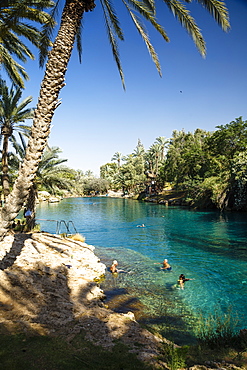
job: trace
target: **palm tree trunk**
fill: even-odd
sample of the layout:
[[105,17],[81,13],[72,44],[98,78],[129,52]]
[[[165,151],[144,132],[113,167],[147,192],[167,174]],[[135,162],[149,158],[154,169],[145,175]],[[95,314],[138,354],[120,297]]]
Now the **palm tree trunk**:
[[27,231],[29,231],[33,229],[35,225],[36,221],[35,216],[36,218],[36,203],[37,191],[35,182],[34,182],[29,191],[28,197],[26,203],[26,209],[31,211],[31,215],[27,220]]
[[9,136],[7,135],[2,135],[4,136],[3,140],[2,159],[2,186],[4,198],[4,203],[6,200],[6,199],[10,192],[9,183],[8,164],[8,146]]
[[51,51],[50,51],[45,73],[42,83],[37,107],[35,111],[31,136],[26,151],[26,155],[11,193],[6,199],[6,203],[2,209],[0,215],[0,239],[4,236],[11,224],[12,220],[17,216],[27,197],[35,176],[44,148],[46,147],[50,131],[50,126],[55,110],[59,104],[58,98],[60,91],[64,85],[65,75],[73,47],[76,34],[84,11],[92,10],[95,6],[94,2],[90,0],[83,1],[75,0],[67,0],[64,7],[59,31]]

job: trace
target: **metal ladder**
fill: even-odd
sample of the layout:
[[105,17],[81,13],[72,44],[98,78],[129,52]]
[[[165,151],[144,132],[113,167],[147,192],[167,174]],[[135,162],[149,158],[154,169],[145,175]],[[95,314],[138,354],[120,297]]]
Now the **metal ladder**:
[[72,234],[71,229],[71,227],[76,234],[77,232],[76,228],[75,226],[73,222],[74,221],[68,220],[70,221],[61,220],[57,220],[39,219],[35,219],[38,221],[43,221],[56,222],[56,234],[60,234],[61,232],[61,227],[64,226],[65,226],[66,233],[65,231],[66,236]]
[[66,222],[65,220],[59,220],[61,221],[57,221],[57,223],[56,234],[60,234],[61,227],[64,223],[64,225],[67,231],[66,235],[70,235],[72,234],[70,230],[70,225],[72,226],[75,233],[77,233],[77,231],[74,225],[73,221],[70,220]]

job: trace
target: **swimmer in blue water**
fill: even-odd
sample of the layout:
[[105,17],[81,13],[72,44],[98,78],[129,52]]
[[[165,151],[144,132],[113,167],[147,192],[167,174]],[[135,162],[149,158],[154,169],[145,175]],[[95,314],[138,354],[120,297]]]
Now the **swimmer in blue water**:
[[179,278],[177,282],[178,286],[180,287],[180,289],[184,290],[184,284],[186,281],[195,280],[193,279],[185,278],[185,275],[184,274],[180,274]]
[[163,267],[160,268],[163,269],[167,271],[171,271],[172,269],[172,268],[168,262],[167,258],[166,260],[165,258],[163,262]]
[[111,267],[110,268],[111,273],[117,273],[118,271],[117,267],[118,265],[117,259],[116,261],[115,259],[112,263]]
[[130,273],[132,272],[128,272],[122,269],[118,269],[117,266],[118,266],[118,262],[117,260],[113,260],[112,264],[109,269],[111,273],[115,275],[115,274],[117,275],[119,273]]
[[169,264],[167,259],[164,259],[163,263],[154,263],[157,264],[161,264],[163,265],[160,269],[168,271],[171,271],[172,269],[171,265]]

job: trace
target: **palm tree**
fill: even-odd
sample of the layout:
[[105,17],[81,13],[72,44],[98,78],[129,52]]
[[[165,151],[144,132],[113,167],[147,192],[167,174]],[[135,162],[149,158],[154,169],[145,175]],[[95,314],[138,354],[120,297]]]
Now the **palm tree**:
[[145,153],[145,149],[139,138],[138,141],[136,148],[134,150],[133,155],[136,157],[141,157],[143,158]]
[[[0,9],[0,67],[3,67],[12,82],[16,85],[23,88],[24,84],[22,77],[27,80],[28,76],[25,70],[13,57],[13,56],[22,62],[26,62],[27,58],[34,59],[34,55],[23,41],[23,38],[27,40],[37,47],[41,47],[49,43],[48,37],[42,35],[42,33],[35,27],[33,22],[53,26],[54,22],[53,18],[47,13],[42,10],[51,7],[55,4],[50,0],[1,0]],[[30,23],[32,21],[32,26]]]
[[[32,215],[29,222],[29,227],[31,228],[35,225],[36,203],[36,199],[38,195],[38,190],[44,190],[50,193],[55,196],[60,195],[65,190],[69,191],[76,188],[75,178],[76,176],[76,172],[68,167],[63,165],[67,160],[59,158],[59,154],[62,152],[60,148],[56,147],[47,147],[42,156],[37,172],[35,180],[29,192],[27,200],[25,205],[26,209],[31,210]],[[18,171],[19,164],[21,163],[25,155],[26,145],[24,139],[21,145],[16,142],[15,141],[13,145],[16,151],[16,155],[12,154],[11,158],[15,170]]]
[[8,150],[9,142],[13,137],[16,131],[22,139],[22,135],[29,136],[30,132],[30,127],[21,123],[28,119],[32,119],[34,110],[33,108],[27,108],[27,106],[32,100],[31,95],[19,103],[22,95],[22,90],[19,88],[16,89],[12,86],[10,90],[8,88],[5,81],[0,80],[0,120],[1,134],[3,138],[2,157],[2,184],[4,199],[4,201],[9,194],[9,186],[8,163]]
[[111,160],[113,161],[117,161],[117,163],[118,169],[119,169],[121,165],[121,161],[123,158],[122,154],[120,152],[116,152],[113,156]]
[[[64,85],[65,75],[68,65],[76,37],[80,41],[80,29],[83,16],[85,12],[92,11],[95,7],[94,0],[66,0],[63,10],[60,27],[57,36],[49,53],[45,74],[41,87],[39,99],[33,123],[32,134],[27,148],[26,155],[11,194],[7,199],[7,203],[2,210],[0,217],[0,236],[5,234],[11,222],[16,216],[25,200],[32,185],[43,151],[46,146],[49,135],[51,122],[56,108],[60,103],[58,99],[60,91]],[[160,67],[157,55],[142,24],[135,13],[139,14],[153,25],[166,41],[169,40],[165,32],[156,19],[156,13],[155,2],[150,0],[141,1],[133,0],[123,0],[123,3],[127,10],[138,31],[144,40],[158,70],[160,73]],[[118,52],[117,39],[123,40],[123,33],[121,28],[112,3],[106,0],[101,0],[101,3],[106,23],[107,31],[114,57],[118,67],[122,82],[124,85],[124,79]],[[205,56],[205,43],[198,27],[189,12],[180,1],[164,0],[167,6],[190,34],[201,53]],[[201,2],[225,31],[229,28],[228,12],[223,1],[207,0],[201,0]]]
[[54,195],[61,195],[62,190],[70,190],[74,187],[73,180],[75,176],[75,171],[66,166],[63,165],[63,163],[67,162],[67,159],[60,159],[58,154],[62,152],[60,148],[56,147],[52,147],[46,149],[43,154],[42,158],[39,165],[35,180],[36,188],[41,190],[42,189],[47,191]]
[[36,206],[37,190],[45,190],[55,196],[62,194],[64,190],[70,191],[75,188],[74,178],[75,176],[75,171],[62,164],[68,161],[64,159],[59,158],[60,148],[54,147],[49,148],[47,147],[43,154],[37,171],[35,180],[29,192],[28,197],[26,203],[26,209],[31,209],[32,215],[28,225],[31,230],[35,224]]
[[164,138],[166,137],[160,136],[157,138],[156,139],[155,144],[158,144],[160,149],[160,161],[162,162],[164,159],[164,153],[165,147],[168,143],[170,141]]

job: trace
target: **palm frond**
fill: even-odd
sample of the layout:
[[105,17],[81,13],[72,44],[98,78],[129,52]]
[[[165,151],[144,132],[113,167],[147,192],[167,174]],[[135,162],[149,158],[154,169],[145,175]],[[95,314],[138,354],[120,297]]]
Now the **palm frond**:
[[150,41],[147,33],[144,27],[141,23],[140,21],[131,10],[125,1],[123,1],[126,6],[133,21],[138,31],[142,37],[147,47],[153,61],[154,62],[160,76],[162,76],[161,69],[157,53],[156,53],[154,48]]
[[[24,158],[25,153],[27,144],[26,143],[22,134],[19,132],[18,135],[19,133],[19,137],[21,141],[22,146],[23,158]],[[29,128],[29,136],[30,134],[30,126]]]
[[205,7],[214,18],[224,31],[226,31],[230,29],[229,15],[225,4],[224,1],[212,0],[196,0]]
[[39,49],[40,50],[39,55],[39,66],[42,67],[44,66],[48,53],[48,49],[52,44],[51,39],[52,41],[53,31],[56,24],[55,20],[60,10],[59,6],[61,2],[60,0],[57,0],[55,4],[50,13],[50,17],[48,21],[47,20],[43,26],[42,25],[41,39]]
[[190,14],[189,10],[184,7],[180,1],[174,0],[164,0],[164,1],[168,7],[172,12],[174,16],[178,19],[182,26],[186,29],[188,33],[192,38],[195,44],[202,56],[206,56],[206,45],[203,37],[200,30],[195,21],[195,20]]
[[169,42],[170,40],[162,26],[158,23],[156,18],[155,17],[155,11],[151,10],[148,8],[146,6],[144,2],[141,2],[137,0],[128,0],[128,2],[133,8],[135,10],[140,14],[153,25],[155,29],[159,32],[164,39],[165,41]]
[[101,3],[105,20],[105,23],[107,31],[108,36],[112,50],[113,56],[117,65],[123,87],[125,90],[125,85],[123,71],[121,65],[116,37],[116,24],[112,22],[112,11],[110,15],[109,12],[109,7],[106,6],[106,1],[99,0],[101,1]]
[[20,87],[24,88],[24,83],[22,77],[26,80],[30,79],[24,68],[20,64],[15,61],[5,47],[0,43],[1,64],[7,74],[16,86],[20,86]]
[[82,38],[83,22],[83,15],[81,21],[80,26],[77,31],[76,38],[76,42],[78,54],[80,64],[82,61]]
[[[17,107],[17,112],[18,114],[21,110],[24,116],[25,114],[26,116],[27,111],[29,114],[31,110],[29,107],[27,110],[24,110],[25,107],[32,102],[33,99],[32,96],[27,96],[29,97],[24,98],[19,104]],[[17,100],[18,101],[20,98]]]
[[124,39],[124,37],[122,29],[121,29],[119,21],[117,17],[116,12],[110,0],[104,0],[104,4],[106,9],[107,9],[107,15],[110,21],[111,26],[114,30],[119,39],[123,41]]
[[155,15],[156,12],[155,1],[151,0],[143,0],[143,2],[148,9]]
[[[18,59],[26,63],[27,57],[33,59],[34,59],[34,56],[30,49],[12,32],[9,31],[5,33],[4,38],[1,42],[2,46],[7,50],[8,50],[9,54],[15,55],[19,58]],[[0,25],[1,27],[1,22]]]
[[11,136],[10,139],[11,142],[13,147],[14,148],[16,153],[20,158],[21,159],[23,159],[25,155],[25,151],[26,147],[22,145],[25,143],[24,140],[23,136],[20,132],[19,134],[19,138],[21,139],[22,144],[19,144],[16,139],[14,135]]

